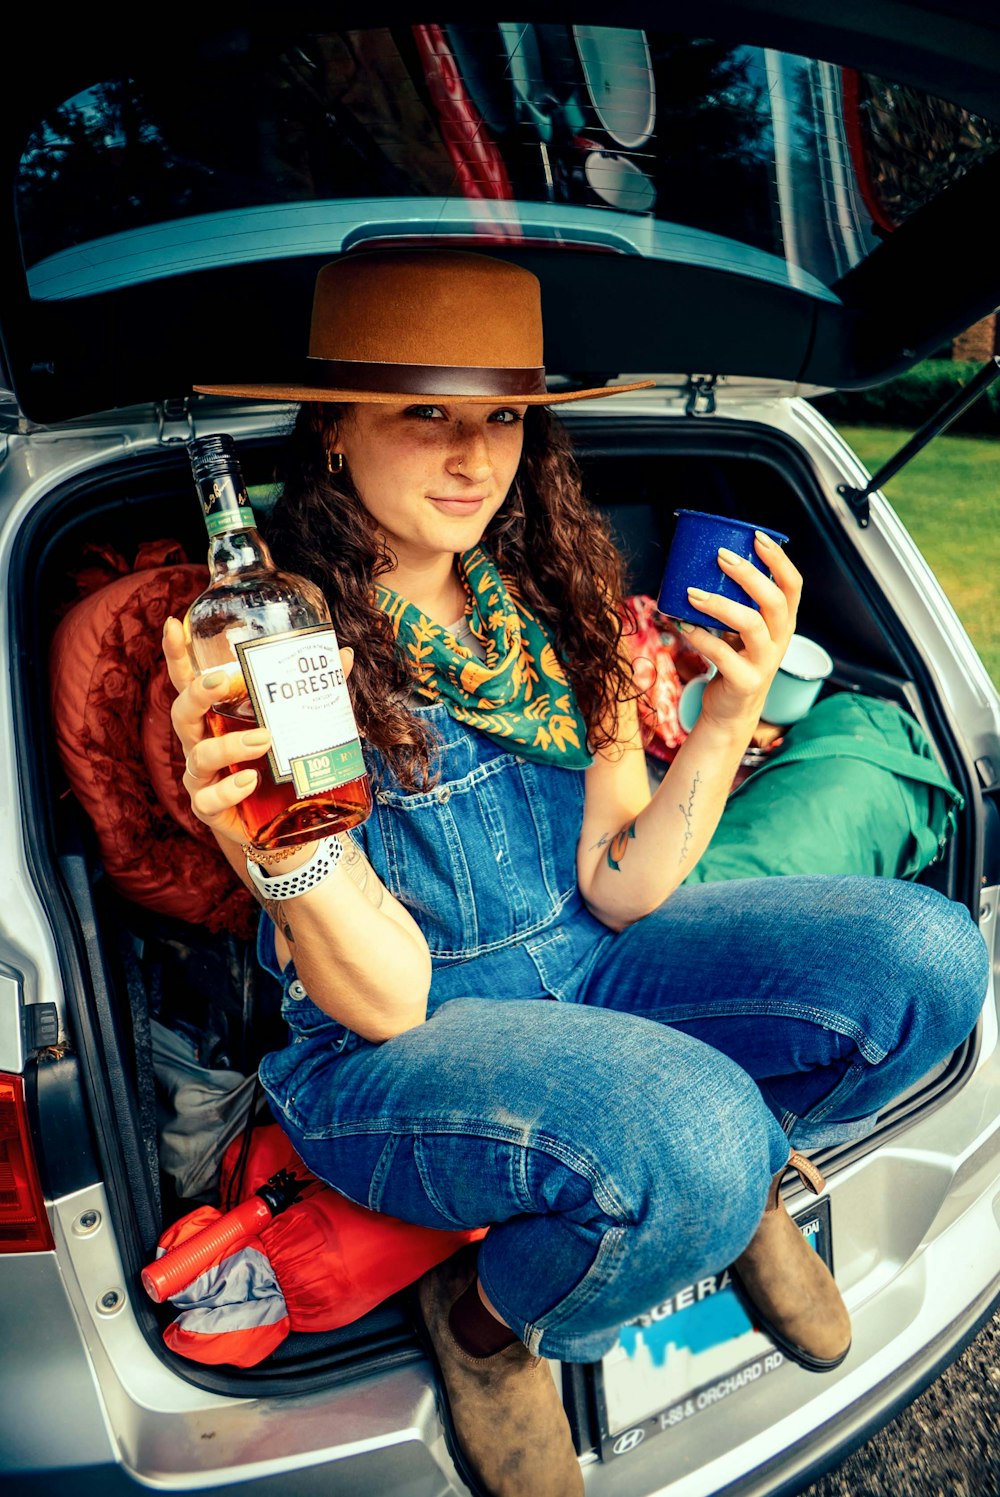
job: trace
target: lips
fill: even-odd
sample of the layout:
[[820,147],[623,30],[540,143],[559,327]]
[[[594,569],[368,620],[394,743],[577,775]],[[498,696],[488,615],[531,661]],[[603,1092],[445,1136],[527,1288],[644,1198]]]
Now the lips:
[[460,498],[454,498],[434,496],[428,496],[433,504],[443,512],[461,516],[476,513],[486,502],[486,496],[464,496]]

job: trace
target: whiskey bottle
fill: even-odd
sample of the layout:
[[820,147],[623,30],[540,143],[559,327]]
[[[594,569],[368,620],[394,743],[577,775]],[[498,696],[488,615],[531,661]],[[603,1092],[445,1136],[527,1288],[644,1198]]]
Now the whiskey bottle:
[[184,621],[186,644],[195,669],[204,674],[222,669],[229,679],[229,693],[207,715],[213,736],[265,726],[273,739],[267,757],[231,768],[256,768],[259,785],[238,807],[248,841],[260,850],[286,847],[333,835],[362,823],[372,811],[371,790],[330,614],[321,590],[307,578],[278,570],[256,526],[232,436],[221,434],[192,439],[187,446],[209,536],[209,585],[188,608]]

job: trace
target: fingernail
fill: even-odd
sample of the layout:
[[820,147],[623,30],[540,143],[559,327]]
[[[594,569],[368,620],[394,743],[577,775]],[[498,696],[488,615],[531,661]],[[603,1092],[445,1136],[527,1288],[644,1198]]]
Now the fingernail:
[[759,529],[755,531],[755,537],[762,546],[766,547],[770,547],[774,545],[772,538]]
[[727,548],[720,547],[718,551],[718,557],[731,565],[737,565],[745,559]]
[[164,637],[165,637],[169,626],[173,619],[169,616],[165,619],[162,632]]
[[680,632],[687,634],[693,631],[695,627],[694,625],[686,621],[677,621],[677,626]]
[[710,596],[708,592],[702,589],[694,587],[690,587],[686,590],[689,596],[695,598],[707,598]]
[[246,770],[238,773],[235,777],[235,782],[240,788],[244,788],[256,782],[257,776],[255,771],[251,770]]
[[270,735],[267,730],[258,728],[244,733],[242,737],[243,744],[252,747],[260,746],[266,744],[270,739]]
[[218,670],[202,677],[202,685],[208,690],[214,690],[224,682],[224,674]]

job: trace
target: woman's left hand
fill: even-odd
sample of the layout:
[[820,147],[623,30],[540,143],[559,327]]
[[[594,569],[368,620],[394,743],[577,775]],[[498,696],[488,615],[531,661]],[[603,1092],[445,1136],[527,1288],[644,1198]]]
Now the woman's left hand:
[[772,576],[762,572],[751,562],[723,549],[718,552],[718,566],[759,604],[759,611],[716,594],[689,589],[689,600],[697,610],[717,619],[727,636],[721,638],[705,627],[684,625],[684,639],[717,668],[717,673],[705,688],[699,719],[749,737],[760,719],[766,695],[794,632],[802,588],[802,576],[780,546],[758,531],[754,548]]

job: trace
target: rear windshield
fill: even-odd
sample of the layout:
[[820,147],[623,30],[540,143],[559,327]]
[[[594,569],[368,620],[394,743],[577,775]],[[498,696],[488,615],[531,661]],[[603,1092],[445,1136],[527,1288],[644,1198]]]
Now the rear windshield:
[[178,66],[138,76],[97,79],[38,123],[22,154],[18,183],[19,224],[31,295],[39,300],[82,296],[191,269],[312,253],[336,254],[362,242],[455,238],[470,243],[566,243],[603,252],[697,262],[796,286],[834,300],[839,279],[907,218],[1000,144],[999,127],[908,87],[814,59],[643,30],[547,24],[493,23],[270,34],[265,46],[236,30]]

